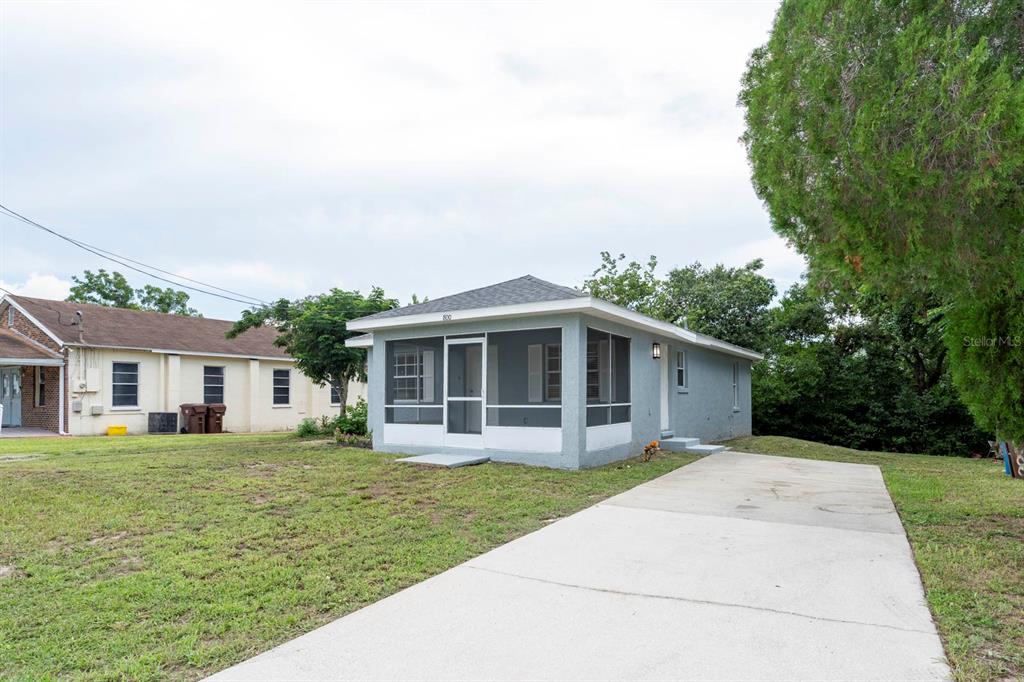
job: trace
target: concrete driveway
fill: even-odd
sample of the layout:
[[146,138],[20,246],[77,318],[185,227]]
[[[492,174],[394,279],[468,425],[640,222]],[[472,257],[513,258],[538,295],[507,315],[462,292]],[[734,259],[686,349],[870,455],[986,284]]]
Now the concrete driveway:
[[493,680],[724,680],[747,679],[923,680],[948,679],[949,673],[906,537],[877,467],[734,453],[716,454],[568,517],[214,676],[216,680],[290,679]]

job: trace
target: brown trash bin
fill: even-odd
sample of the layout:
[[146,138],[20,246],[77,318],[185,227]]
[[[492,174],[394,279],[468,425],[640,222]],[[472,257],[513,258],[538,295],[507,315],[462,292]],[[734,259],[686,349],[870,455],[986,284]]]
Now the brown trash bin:
[[200,434],[205,433],[206,425],[207,405],[203,404],[182,404],[180,407],[184,420],[187,433],[194,434]]
[[222,403],[207,404],[206,427],[206,433],[223,433],[223,416],[226,411],[226,405]]

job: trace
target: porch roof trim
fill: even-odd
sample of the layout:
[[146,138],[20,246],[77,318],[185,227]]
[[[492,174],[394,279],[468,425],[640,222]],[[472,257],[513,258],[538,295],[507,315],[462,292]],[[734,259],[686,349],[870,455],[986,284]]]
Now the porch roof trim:
[[61,366],[64,361],[62,355],[17,332],[4,328],[0,328],[0,365],[55,366]]
[[[365,318],[350,321],[347,325],[348,330],[369,332],[376,330],[443,324],[450,322],[478,321],[571,312],[584,313],[694,345],[711,349],[730,355],[756,361],[763,359],[763,354],[647,316],[592,296],[585,295],[566,299],[495,306],[471,309],[431,312],[386,318]],[[346,346],[367,348],[372,346],[372,335],[364,334],[346,341]]]

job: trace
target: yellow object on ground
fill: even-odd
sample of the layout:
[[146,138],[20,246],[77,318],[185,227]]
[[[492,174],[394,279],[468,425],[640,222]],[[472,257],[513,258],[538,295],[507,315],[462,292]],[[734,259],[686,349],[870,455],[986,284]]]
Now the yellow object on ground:
[[107,431],[107,436],[122,436],[127,434],[127,425],[114,425],[112,426],[108,426]]

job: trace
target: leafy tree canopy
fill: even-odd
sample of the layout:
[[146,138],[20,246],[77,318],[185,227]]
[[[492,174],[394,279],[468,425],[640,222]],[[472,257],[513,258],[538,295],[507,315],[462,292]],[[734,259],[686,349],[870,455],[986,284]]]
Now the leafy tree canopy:
[[292,301],[283,298],[270,305],[246,310],[228,333],[230,339],[249,329],[266,325],[275,328],[280,333],[274,343],[285,350],[296,360],[297,368],[317,384],[330,384],[340,395],[342,407],[346,404],[348,383],[352,380],[366,380],[365,368],[366,354],[364,349],[345,347],[345,340],[358,334],[347,330],[347,321],[396,307],[398,301],[386,297],[382,289],[373,288],[367,297],[356,291],[346,291],[335,288],[326,293]]
[[763,264],[762,259],[756,259],[740,268],[728,268],[721,264],[708,268],[697,263],[670,271],[665,286],[672,323],[680,324],[684,322],[693,329],[726,341],[758,351],[763,351],[768,343],[769,309],[777,290],[772,280],[760,274]]
[[146,285],[139,289],[133,289],[124,276],[118,272],[108,272],[102,268],[95,273],[86,269],[81,277],[73,275],[71,279],[74,283],[66,300],[70,302],[91,303],[108,306],[190,316],[199,316],[198,311],[188,305],[190,297],[186,292],[168,287],[164,288],[151,285]]
[[764,263],[758,259],[741,268],[728,268],[720,264],[708,269],[698,263],[672,270],[664,280],[656,276],[657,258],[652,254],[644,265],[634,260],[620,267],[625,261],[625,254],[613,258],[609,252],[602,252],[600,265],[584,283],[583,289],[600,298],[658,319],[681,325],[732,343],[756,350],[763,350],[767,341],[768,308],[776,294],[774,282],[759,273]]
[[1024,417],[1020,416],[1024,378],[1020,347],[1005,346],[997,353],[963,341],[980,333],[991,339],[1024,335],[1024,119],[1024,10],[1019,0],[955,0],[939,3],[916,0],[786,0],[778,11],[769,41],[752,53],[739,98],[745,109],[746,129],[744,136],[755,189],[769,210],[774,229],[808,257],[814,282],[851,291],[864,289],[902,298],[927,292],[943,304],[946,345],[954,361],[954,377],[969,406],[985,426],[1009,437],[1024,438]]

